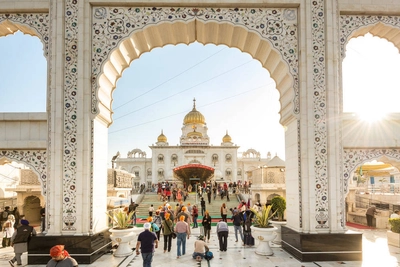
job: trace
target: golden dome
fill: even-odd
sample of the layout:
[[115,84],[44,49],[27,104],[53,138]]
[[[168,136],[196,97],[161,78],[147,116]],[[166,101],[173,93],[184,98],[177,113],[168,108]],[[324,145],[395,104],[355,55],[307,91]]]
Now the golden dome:
[[196,109],[195,102],[196,100],[194,99],[193,109],[185,116],[184,121],[184,125],[191,124],[197,124],[195,123],[201,124],[205,124],[205,119],[203,115],[198,111]]
[[232,141],[232,138],[228,135],[228,131],[226,131],[226,135],[224,136],[222,140],[224,142],[222,143],[227,143]]
[[159,135],[157,140],[159,141],[157,142],[167,142],[167,137],[163,134],[163,130],[160,135]]

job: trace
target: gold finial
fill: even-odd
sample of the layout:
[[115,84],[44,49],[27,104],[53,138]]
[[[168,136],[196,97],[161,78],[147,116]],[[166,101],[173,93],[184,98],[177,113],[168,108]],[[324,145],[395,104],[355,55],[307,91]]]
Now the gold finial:
[[196,108],[196,100],[194,97],[193,102],[193,110],[197,109]]

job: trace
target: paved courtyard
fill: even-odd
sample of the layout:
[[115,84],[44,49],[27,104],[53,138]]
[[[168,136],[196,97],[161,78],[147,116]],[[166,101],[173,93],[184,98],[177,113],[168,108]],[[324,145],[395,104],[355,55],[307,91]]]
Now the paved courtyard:
[[[278,267],[327,267],[336,266],[359,267],[396,267],[400,266],[400,249],[387,245],[386,234],[386,230],[360,230],[363,234],[363,262],[358,261],[354,262],[349,261],[343,262],[300,262],[284,251],[280,248],[273,248],[274,255],[270,256],[262,256],[255,254],[255,247],[243,247],[240,242],[236,243],[232,226],[230,232],[227,252],[219,252],[218,247],[218,240],[215,233],[212,234],[209,245],[214,254],[214,258],[210,262],[210,266],[216,267],[220,266],[233,267],[231,266],[250,267],[259,267],[263,266]],[[187,242],[187,251],[185,255],[178,259],[176,257],[176,240],[173,241],[172,249],[170,253],[163,253],[163,244],[155,252],[152,267],[171,266],[177,267],[192,266],[208,266],[205,260],[200,263],[196,262],[191,256],[193,249],[193,244],[200,230],[199,229],[192,229],[193,234]],[[142,257],[133,255],[125,258],[117,258],[110,254],[106,254],[92,264],[88,265],[81,264],[78,266],[99,267],[119,267],[142,266]],[[8,262],[13,256],[13,248],[0,248],[0,266],[9,266]],[[26,265],[27,259],[26,252],[23,256],[23,266],[28,266],[45,267],[45,265]],[[214,232],[216,227],[213,227]],[[136,245],[132,244],[133,248]]]

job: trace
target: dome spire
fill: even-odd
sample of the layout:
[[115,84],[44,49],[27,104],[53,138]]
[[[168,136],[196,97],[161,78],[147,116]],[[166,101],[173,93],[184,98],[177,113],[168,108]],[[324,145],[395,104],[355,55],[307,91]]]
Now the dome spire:
[[205,119],[203,115],[198,111],[196,109],[196,100],[194,97],[193,102],[193,109],[185,116],[183,124],[185,125],[194,124],[198,124],[205,125]]

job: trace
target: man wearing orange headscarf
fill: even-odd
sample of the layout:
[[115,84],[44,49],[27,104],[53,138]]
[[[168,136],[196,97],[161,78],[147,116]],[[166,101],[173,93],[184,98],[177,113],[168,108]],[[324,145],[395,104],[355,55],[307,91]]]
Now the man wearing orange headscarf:
[[72,258],[69,254],[64,248],[64,245],[55,245],[57,246],[53,246],[50,250],[50,256],[53,258],[47,263],[46,267],[56,267],[54,266],[61,267],[75,267],[79,266],[75,259]]
[[[186,249],[186,238],[189,239],[190,233],[190,227],[185,221],[185,217],[186,216],[182,215],[179,217],[179,221],[176,223],[175,227],[175,231],[177,235],[177,258],[180,258],[180,256],[185,255]],[[181,250],[182,248],[182,252]]]

